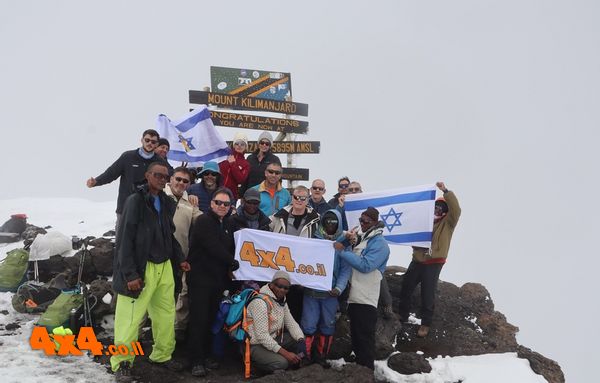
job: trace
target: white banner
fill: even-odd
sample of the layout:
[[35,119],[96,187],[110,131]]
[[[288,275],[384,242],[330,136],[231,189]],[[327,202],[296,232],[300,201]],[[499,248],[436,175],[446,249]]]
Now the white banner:
[[332,275],[335,251],[331,241],[316,239],[309,239],[289,235],[249,229],[243,229],[233,233],[236,245],[235,258],[240,264],[239,269],[233,273],[237,280],[271,281],[272,277],[276,271],[281,270],[287,271],[290,275],[292,284],[298,284],[303,286],[320,290],[330,290],[332,286]]

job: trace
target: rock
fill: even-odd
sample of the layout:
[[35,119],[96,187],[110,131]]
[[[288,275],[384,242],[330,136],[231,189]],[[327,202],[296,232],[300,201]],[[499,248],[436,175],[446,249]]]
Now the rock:
[[352,352],[352,348],[350,332],[350,323],[348,317],[345,315],[341,315],[336,323],[336,327],[334,337],[334,341],[330,350],[329,358],[331,359],[348,358]]
[[[77,268],[73,269],[65,260],[65,258],[60,255],[52,255],[49,259],[37,261],[38,267],[39,277],[39,281],[44,283],[48,282],[59,274],[67,269],[74,270],[76,273]],[[34,262],[30,261],[29,266],[33,271]]]
[[9,311],[7,310],[2,310],[1,309],[0,314],[7,315],[9,314]]
[[90,250],[91,260],[93,264],[95,271],[98,275],[105,276],[112,276],[113,272],[113,261],[114,249],[111,244],[110,247],[95,247]]
[[365,367],[353,364],[345,365],[342,369],[338,371],[334,369],[323,369],[319,364],[314,364],[295,370],[289,370],[276,374],[268,375],[254,380],[255,382],[268,383],[295,382],[309,382],[313,383],[322,382],[358,383],[374,382],[374,376],[373,371]]
[[101,238],[96,238],[90,241],[89,240],[89,245],[95,247],[110,248],[114,248],[114,241],[108,238],[104,238],[100,237]]
[[104,315],[114,314],[114,306],[112,306],[103,302],[103,297],[108,293],[115,299],[116,295],[112,289],[112,285],[109,281],[101,279],[95,279],[90,285],[88,290],[91,295],[95,297],[96,303],[92,311],[94,318],[97,320],[101,319]]
[[15,321],[14,323],[10,323],[5,326],[5,330],[10,331],[15,330],[22,327],[17,323]]
[[[91,255],[87,254],[85,258],[84,265],[82,273],[82,281],[85,283],[90,283],[97,278],[97,272],[94,266]],[[71,272],[75,274],[75,278],[77,278],[80,262],[81,256],[84,250],[80,250],[73,256],[64,258],[65,262],[68,266]]]
[[402,326],[400,322],[397,318],[385,319],[379,317],[376,324],[375,341],[375,359],[379,360],[387,358],[394,350],[393,343]]
[[[459,288],[451,283],[439,281],[435,312],[429,336],[422,339],[416,337],[417,324],[406,324],[399,333],[396,349],[403,352],[410,352],[423,351],[425,357],[469,355],[504,352],[516,352],[517,348],[516,335],[518,328],[510,324],[501,313],[494,311],[494,305],[489,293],[484,286],[474,283],[468,283]],[[399,297],[403,276],[387,273],[388,283],[394,297]],[[420,305],[420,289],[416,289],[412,298],[411,311],[418,313]],[[394,307],[398,307],[398,303],[394,302]]]
[[32,225],[28,224],[26,228],[21,235],[21,236],[25,242],[31,244],[35,238],[38,234],[47,234],[47,232],[45,229]]
[[536,373],[543,376],[549,383],[564,383],[565,379],[564,375],[559,365],[554,361],[545,357],[544,356],[525,347],[519,345],[517,352],[519,358],[527,359],[529,362],[532,370]]
[[110,230],[106,232],[103,235],[103,237],[114,237],[116,235],[115,230]]
[[428,373],[432,370],[431,366],[424,356],[414,353],[399,353],[394,355],[389,358],[387,364],[391,369],[404,375],[409,375],[419,373]]

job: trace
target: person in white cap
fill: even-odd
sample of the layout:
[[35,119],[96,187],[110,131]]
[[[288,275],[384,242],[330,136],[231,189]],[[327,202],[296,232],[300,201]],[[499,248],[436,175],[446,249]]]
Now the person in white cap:
[[286,296],[291,285],[289,273],[279,270],[272,276],[272,281],[261,288],[260,293],[265,295],[270,299],[255,299],[247,306],[248,317],[251,323],[248,330],[250,341],[250,350],[252,366],[264,373],[271,373],[277,370],[286,370],[289,366],[299,364],[306,353],[306,347],[303,333],[299,325],[292,316],[286,302]]
[[239,193],[240,187],[246,183],[250,170],[250,165],[244,156],[244,154],[248,146],[248,141],[247,137],[244,133],[238,132],[234,137],[232,145],[232,154],[229,155],[226,160],[219,163],[220,172],[223,180],[223,185],[232,191],[235,200],[239,199],[242,194]]

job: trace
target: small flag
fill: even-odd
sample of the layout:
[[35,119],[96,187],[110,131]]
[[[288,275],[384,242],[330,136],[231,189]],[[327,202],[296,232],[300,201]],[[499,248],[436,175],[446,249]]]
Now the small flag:
[[164,114],[160,114],[157,119],[157,130],[161,138],[167,139],[171,145],[167,157],[170,163],[176,166],[183,162],[187,162],[189,167],[198,167],[203,166],[204,162],[211,161],[219,162],[225,159],[231,153],[226,142],[215,128],[210,117],[210,113],[206,105],[202,105],[177,121],[173,122]]
[[351,194],[346,195],[344,206],[349,229],[359,225],[359,219],[362,212],[371,206],[379,211],[379,219],[383,224],[383,236],[389,243],[402,245],[424,247],[430,248],[433,228],[435,199],[436,191],[434,185],[423,185],[425,186],[410,187],[388,191]]

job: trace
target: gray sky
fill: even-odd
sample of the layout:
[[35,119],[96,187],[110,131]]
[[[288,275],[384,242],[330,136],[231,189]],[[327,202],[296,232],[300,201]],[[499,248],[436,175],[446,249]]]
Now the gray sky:
[[[295,2],[267,1],[172,1],[83,2],[79,1],[0,1],[0,105],[3,139],[0,197],[77,197],[103,201],[116,198],[117,183],[88,191],[84,180],[101,172],[123,151],[137,146],[142,130],[154,127],[159,112],[176,119],[189,109],[187,90],[208,86],[210,65],[291,72],[295,101],[309,104],[310,133],[305,139],[321,141],[322,154],[299,156],[297,165],[310,168],[312,177],[325,178],[332,196],[337,178],[345,174],[361,182],[366,191],[444,181],[459,197],[464,212],[441,278],[455,283],[480,282],[487,286],[498,308],[520,329],[519,342],[561,363],[568,381],[589,381],[597,356],[599,303],[592,292],[599,261],[588,243],[599,231],[597,202],[587,206],[599,189],[596,153],[600,115],[600,3],[593,1],[508,0]],[[408,249],[396,249],[405,265],[409,264]],[[223,135],[231,138],[235,131],[219,128]],[[260,132],[246,131],[253,140]]]

